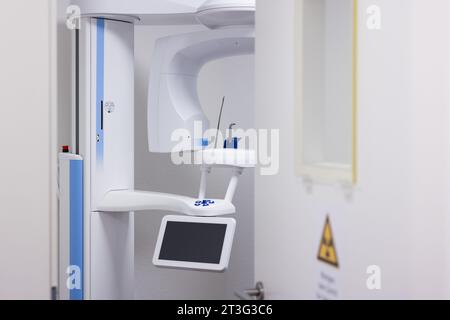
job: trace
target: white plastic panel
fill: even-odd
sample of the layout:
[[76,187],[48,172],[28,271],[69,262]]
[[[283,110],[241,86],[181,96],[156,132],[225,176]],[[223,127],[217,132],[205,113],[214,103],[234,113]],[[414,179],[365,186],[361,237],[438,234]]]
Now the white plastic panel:
[[134,298],[134,214],[114,213],[98,213],[94,212],[91,216],[92,239],[91,244],[91,299],[96,300],[128,300]]
[[[132,24],[115,21],[103,20],[104,24],[102,32],[102,20],[93,18],[94,36],[91,40],[92,52],[91,60],[95,66],[92,70],[93,77],[92,81],[91,110],[91,140],[92,150],[91,167],[95,168],[91,175],[92,211],[96,211],[97,203],[109,189],[132,189],[134,185],[134,28]],[[133,214],[127,213],[120,217],[104,213],[92,213],[91,221],[91,299],[128,299],[133,297],[134,257],[134,221]]]
[[86,275],[85,283],[86,287],[85,298],[90,299],[133,299],[134,255],[134,218],[132,213],[122,213],[120,217],[105,213],[95,213],[97,203],[110,189],[134,189],[134,26],[129,23],[100,19],[89,18],[84,20],[80,31],[80,66],[79,70],[80,80],[80,153],[85,160],[85,192],[86,206],[85,233],[86,253],[85,257]]
[[[185,129],[189,132],[189,136],[184,138],[190,139],[191,148],[183,148],[190,150],[199,142],[192,139],[202,139],[194,135],[196,123],[201,122],[203,131],[209,129],[209,122],[201,107],[197,91],[197,84],[199,72],[204,65],[210,61],[232,56],[254,54],[255,37],[253,28],[238,28],[233,29],[214,30],[184,34],[162,38],[157,41],[151,67],[148,95],[148,131],[149,151],[154,152],[172,152],[174,148],[181,141],[172,141],[172,134],[179,129]],[[199,131],[199,135],[204,133]]]

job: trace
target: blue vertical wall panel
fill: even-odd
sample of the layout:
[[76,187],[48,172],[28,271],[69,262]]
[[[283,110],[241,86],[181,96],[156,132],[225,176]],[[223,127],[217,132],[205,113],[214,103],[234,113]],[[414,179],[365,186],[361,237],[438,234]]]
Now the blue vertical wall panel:
[[83,246],[84,242],[83,237],[84,233],[83,232],[84,225],[83,212],[84,199],[83,198],[83,161],[71,160],[70,163],[70,265],[78,267],[80,271],[79,278],[80,288],[75,288],[70,290],[70,300],[83,300],[84,262],[83,256],[84,254]]

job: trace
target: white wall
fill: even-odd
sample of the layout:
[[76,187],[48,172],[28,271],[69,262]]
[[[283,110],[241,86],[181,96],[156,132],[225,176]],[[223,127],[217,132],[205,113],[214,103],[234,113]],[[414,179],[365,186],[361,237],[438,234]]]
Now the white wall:
[[0,20],[0,108],[2,115],[0,119],[0,148],[1,152],[0,169],[0,202],[2,206],[0,214],[0,251],[2,256],[0,266],[0,299],[50,299],[50,289],[54,280],[55,266],[51,261],[51,254],[55,249],[51,226],[55,225],[56,203],[56,165],[56,91],[55,44],[56,26],[54,1],[37,1],[11,0],[1,2],[0,9],[5,13]]
[[[333,275],[339,298],[448,298],[448,263],[449,167],[449,116],[448,107],[449,8],[446,0],[423,1],[419,0],[360,0],[358,140],[359,176],[358,184],[349,195],[340,185],[314,184],[311,189],[295,173],[295,146],[299,137],[295,137],[295,109],[294,64],[294,3],[298,0],[259,0],[257,4],[256,107],[256,127],[261,128],[280,128],[280,174],[275,176],[256,176],[255,202],[256,222],[256,279],[264,281],[270,298],[316,298],[321,271]],[[316,260],[326,213],[330,213],[340,265],[336,270]],[[382,272],[382,291],[369,291],[366,286],[366,267],[373,264],[380,265]],[[382,8],[382,30],[370,32],[366,27],[366,9],[373,3]],[[292,199],[280,202],[273,199]],[[271,233],[272,229],[284,232]]]
[[[233,292],[251,286],[253,282],[253,201],[254,191],[252,170],[247,170],[241,179],[238,191],[234,201],[237,208],[237,228],[231,260],[230,269],[225,274],[164,269],[158,269],[151,264],[158,231],[164,213],[149,212],[136,214],[135,255],[136,299],[218,299],[233,298]],[[135,38],[136,74],[136,102],[135,183],[136,189],[159,191],[195,196],[198,192],[200,172],[198,167],[180,166],[172,165],[169,154],[152,154],[148,152],[147,131],[147,98],[148,82],[151,58],[155,40],[166,35],[205,30],[202,26],[137,26]],[[199,93],[203,108],[211,123],[215,127],[222,97],[226,94],[227,98],[222,124],[223,129],[233,122],[245,129],[253,127],[254,60],[252,56],[230,58],[210,63],[202,70],[199,80]],[[230,174],[229,170],[215,169],[208,182],[208,197],[224,197]]]

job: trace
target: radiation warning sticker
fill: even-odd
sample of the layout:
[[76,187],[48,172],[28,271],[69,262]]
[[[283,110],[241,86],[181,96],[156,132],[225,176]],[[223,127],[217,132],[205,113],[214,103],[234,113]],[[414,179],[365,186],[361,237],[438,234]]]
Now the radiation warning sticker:
[[337,268],[339,267],[337,254],[334,240],[329,216],[327,216],[325,224],[323,231],[320,245],[318,255],[318,260],[324,262]]

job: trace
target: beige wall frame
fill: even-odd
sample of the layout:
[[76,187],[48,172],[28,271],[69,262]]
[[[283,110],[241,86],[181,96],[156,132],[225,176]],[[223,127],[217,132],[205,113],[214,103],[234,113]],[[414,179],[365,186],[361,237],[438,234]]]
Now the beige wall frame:
[[[348,15],[352,21],[352,33],[350,38],[351,46],[346,49],[351,56],[351,61],[348,59],[351,69],[346,76],[351,82],[347,86],[351,91],[346,98],[348,107],[346,117],[352,119],[344,119],[347,132],[342,135],[346,138],[344,142],[345,148],[345,161],[307,160],[308,156],[308,147],[304,140],[310,138],[309,144],[316,144],[313,148],[320,149],[326,148],[325,143],[322,138],[316,136],[312,138],[307,137],[306,127],[315,125],[310,123],[308,117],[311,113],[311,105],[308,110],[305,106],[305,75],[306,69],[311,67],[304,64],[305,46],[304,38],[305,34],[304,8],[305,2],[310,0],[296,1],[295,16],[295,70],[295,76],[296,144],[296,171],[299,176],[307,177],[313,181],[332,183],[340,182],[350,184],[356,184],[358,179],[357,174],[357,112],[358,98],[357,94],[358,54],[358,0],[332,0],[333,1],[347,1],[346,5],[348,6],[350,1],[351,9]],[[318,123],[319,128],[311,129],[314,131],[320,130],[328,124],[322,122]],[[314,46],[318,46],[322,45],[319,39],[311,42]],[[309,1],[309,5],[315,6],[319,1],[313,3]],[[330,0],[319,0],[325,2]]]

